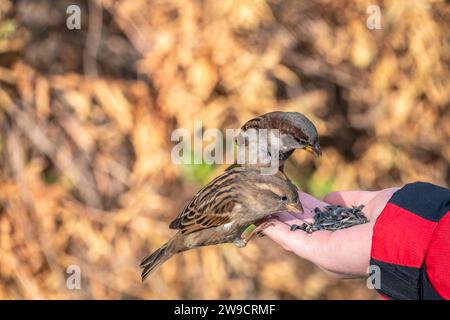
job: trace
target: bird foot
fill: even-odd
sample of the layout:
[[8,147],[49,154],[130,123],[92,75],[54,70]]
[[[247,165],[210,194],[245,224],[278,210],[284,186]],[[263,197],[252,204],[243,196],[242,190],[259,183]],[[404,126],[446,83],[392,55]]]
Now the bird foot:
[[245,237],[242,239],[244,240],[246,244],[256,235],[258,237],[264,237],[264,235],[263,231],[268,227],[274,225],[274,223],[270,221],[265,221],[258,226],[249,234]]
[[[271,222],[267,221],[262,223],[258,226],[255,228],[253,225],[253,230],[247,234],[246,233],[247,230],[243,232],[243,234],[238,238],[237,238],[233,241],[234,245],[238,247],[238,248],[242,248],[246,246],[249,241],[255,236],[260,237],[264,237],[264,233],[263,232],[266,227],[273,225],[273,222]],[[242,235],[246,234],[245,236]]]
[[241,238],[236,238],[238,239],[235,239],[233,243],[239,248],[242,248],[246,246],[247,242],[245,239]]

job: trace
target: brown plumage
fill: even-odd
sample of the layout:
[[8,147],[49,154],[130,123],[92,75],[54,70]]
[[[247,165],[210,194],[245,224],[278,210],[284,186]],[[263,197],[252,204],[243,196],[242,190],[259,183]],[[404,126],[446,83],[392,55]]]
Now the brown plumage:
[[[274,129],[279,130],[281,140],[270,142],[268,150],[270,151],[270,143],[277,143],[279,151],[278,157],[280,170],[282,169],[285,161],[289,158],[296,149],[304,149],[313,153],[317,156],[321,155],[320,145],[319,144],[317,131],[314,125],[307,117],[300,113],[296,112],[286,112],[276,111],[261,115],[246,122],[241,128],[241,134],[245,134],[252,129],[256,130],[265,129],[269,130]],[[263,158],[261,162],[270,158],[270,154],[267,154],[267,150],[262,150],[259,147],[260,156]],[[240,141],[247,146],[248,142],[243,136],[236,140]],[[242,164],[245,166],[254,168],[260,165],[250,165]]]
[[[269,144],[276,143],[279,151],[279,165],[277,173],[273,175],[263,175],[260,170],[266,160],[273,159],[270,146],[266,149],[259,146],[257,151],[264,161],[253,164],[235,164],[229,167],[226,171],[200,190],[186,205],[174,221],[170,224],[170,228],[179,230],[172,239],[141,262],[142,272],[142,280],[149,276],[159,266],[175,254],[191,249],[202,246],[233,242],[240,247],[244,247],[254,234],[264,228],[267,218],[279,212],[289,211],[298,213],[304,211],[299,201],[297,189],[283,172],[284,161],[297,149],[305,149],[312,152],[318,156],[321,155],[317,131],[312,122],[303,115],[296,112],[276,112],[265,114],[250,120],[241,127],[241,135],[246,146],[250,143],[246,134],[250,129],[278,129],[280,134],[278,139],[270,139]],[[242,234],[252,223],[260,226],[246,238],[242,238]]]
[[235,167],[226,171],[201,189],[187,204],[181,211],[175,220],[170,224],[170,228],[179,230],[172,239],[142,261],[142,280],[173,255],[197,247],[222,243],[229,243],[233,242],[240,247],[245,246],[250,237],[245,239],[241,238],[242,232],[252,224],[262,223],[273,214],[285,211],[289,211],[299,213],[303,211],[302,207],[299,201],[297,189],[282,171],[274,175],[261,175],[259,170],[240,167]]

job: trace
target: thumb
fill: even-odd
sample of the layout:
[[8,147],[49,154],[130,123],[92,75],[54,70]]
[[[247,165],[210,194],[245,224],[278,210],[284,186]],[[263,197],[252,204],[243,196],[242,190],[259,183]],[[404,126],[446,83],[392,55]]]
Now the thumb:
[[370,201],[377,195],[378,191],[369,191],[352,190],[348,191],[341,191],[331,192],[327,194],[324,198],[324,202],[329,203],[335,205],[339,205],[347,207],[354,205],[355,206],[363,204],[365,205]]

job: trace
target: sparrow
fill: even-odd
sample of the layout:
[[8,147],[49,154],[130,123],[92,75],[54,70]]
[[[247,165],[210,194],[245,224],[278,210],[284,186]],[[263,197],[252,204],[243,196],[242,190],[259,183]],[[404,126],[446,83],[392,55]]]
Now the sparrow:
[[[269,218],[280,212],[303,213],[303,208],[299,200],[298,189],[283,172],[279,171],[273,175],[262,175],[258,169],[252,169],[238,166],[230,169],[221,174],[205,186],[188,202],[175,219],[170,224],[169,228],[179,230],[166,244],[141,261],[140,267],[143,268],[141,276],[143,281],[158,267],[175,254],[198,247],[226,243],[233,243],[239,247],[244,247],[252,237],[270,224]],[[246,237],[242,237],[245,230],[254,224],[259,226]]]
[[[304,149],[312,153],[317,157],[321,156],[321,152],[317,130],[313,123],[303,114],[296,112],[286,112],[276,111],[261,115],[246,122],[241,128],[236,140],[237,146],[244,146],[248,147],[250,143],[248,135],[251,129],[257,130],[264,129],[268,130],[275,129],[279,130],[279,138],[270,138],[268,142],[268,146],[264,148],[259,144],[257,148],[258,156],[258,163],[255,165],[242,164],[248,167],[259,167],[261,163],[267,163],[272,155],[270,154],[271,144],[277,143],[279,166],[282,171],[285,162],[292,154],[297,149]],[[232,167],[241,164],[233,164]]]

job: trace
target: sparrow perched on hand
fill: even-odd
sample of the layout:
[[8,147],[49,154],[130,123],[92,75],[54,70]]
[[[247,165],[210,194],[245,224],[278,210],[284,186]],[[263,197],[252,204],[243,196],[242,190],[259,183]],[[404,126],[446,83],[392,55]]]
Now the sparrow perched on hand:
[[[315,154],[318,158],[321,154],[318,138],[318,134],[315,126],[307,117],[300,113],[296,112],[287,112],[275,111],[257,117],[250,120],[243,125],[236,141],[238,145],[243,145],[248,146],[249,142],[246,134],[252,129],[257,131],[261,129],[271,130],[275,129],[279,130],[279,138],[275,139],[270,139],[267,146],[262,146],[258,145],[258,151],[261,162],[266,162],[272,155],[270,154],[271,144],[276,143],[278,152],[279,164],[280,169],[282,170],[284,163],[292,154],[297,149],[304,149]],[[244,164],[244,166],[251,167],[258,167],[258,165],[250,165]]]
[[[282,212],[302,213],[303,209],[299,201],[298,192],[296,187],[283,172],[278,172],[274,175],[261,175],[259,170],[240,167],[235,167],[226,171],[201,189],[185,206],[174,221],[170,224],[170,228],[180,230],[168,242],[142,261],[140,265],[142,269],[142,281],[159,266],[175,254],[198,247],[223,243],[233,243],[239,247],[245,246],[252,236],[263,229],[271,215]],[[252,224],[260,224],[247,238],[241,237],[243,232]]]

